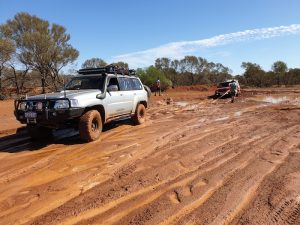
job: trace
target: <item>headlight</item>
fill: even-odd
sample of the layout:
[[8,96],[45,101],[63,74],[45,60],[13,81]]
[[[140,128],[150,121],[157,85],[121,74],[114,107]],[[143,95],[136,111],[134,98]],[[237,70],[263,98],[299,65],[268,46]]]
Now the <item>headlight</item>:
[[41,102],[37,102],[36,105],[36,109],[38,110],[42,110],[43,108],[43,103]]
[[70,99],[71,107],[78,107],[79,105],[78,100],[76,99]]
[[55,102],[54,109],[65,109],[69,108],[69,101],[67,100],[58,100]]
[[25,111],[26,109],[26,107],[27,103],[25,102],[21,102],[18,107],[19,110]]

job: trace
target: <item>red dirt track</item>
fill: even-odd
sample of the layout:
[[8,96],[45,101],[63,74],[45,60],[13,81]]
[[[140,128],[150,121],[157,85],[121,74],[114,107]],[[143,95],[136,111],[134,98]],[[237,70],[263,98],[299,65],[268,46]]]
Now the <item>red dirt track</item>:
[[0,224],[155,224],[300,224],[300,92],[291,88],[279,93],[269,90],[257,90],[245,91],[232,105],[229,99],[206,99],[213,91],[181,90],[173,90],[161,97],[151,97],[151,105],[147,112],[147,122],[139,126],[133,126],[130,120],[106,125],[100,140],[92,143],[82,143],[77,132],[68,130],[54,132],[54,140],[46,142],[32,142],[24,130],[15,133],[17,128],[21,126],[13,117],[13,101],[4,101],[0,103]]

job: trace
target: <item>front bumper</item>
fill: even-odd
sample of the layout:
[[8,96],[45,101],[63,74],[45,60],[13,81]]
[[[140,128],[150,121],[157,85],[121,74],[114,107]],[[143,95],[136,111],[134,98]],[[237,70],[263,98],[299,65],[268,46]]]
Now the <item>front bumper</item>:
[[[48,109],[47,107],[42,109],[43,110],[38,110],[34,107],[29,109],[24,110],[20,110],[19,107],[20,102],[24,101],[26,100],[22,100],[20,101],[16,101],[15,104],[15,109],[14,113],[17,120],[21,122],[23,124],[36,124],[36,125],[48,127],[53,128],[62,128],[67,127],[74,126],[74,121],[82,115],[85,109],[83,108],[73,108],[71,107],[67,109]],[[26,118],[24,114],[29,112],[36,114],[36,118]]]
[[230,94],[230,91],[216,91],[215,94],[221,96],[225,94]]

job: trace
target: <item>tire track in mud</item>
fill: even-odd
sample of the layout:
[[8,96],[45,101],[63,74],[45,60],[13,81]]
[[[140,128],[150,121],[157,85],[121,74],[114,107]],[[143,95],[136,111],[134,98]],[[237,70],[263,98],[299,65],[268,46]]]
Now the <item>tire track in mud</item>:
[[297,196],[297,197],[289,199],[285,199],[276,209],[274,213],[271,214],[270,218],[267,219],[267,221],[265,221],[265,224],[295,224],[295,223],[298,217],[299,220],[300,212],[300,196]]
[[[286,156],[281,157],[281,162],[277,162],[270,165],[270,161],[263,161],[259,158],[255,158],[255,161],[249,164],[249,168],[245,168],[245,170],[230,179],[215,195],[220,195],[219,199],[225,196],[231,201],[229,202],[224,202],[223,207],[218,213],[217,217],[210,224],[230,224],[235,217],[248,205],[251,200],[255,195],[257,190],[263,179],[276,170],[279,165],[284,162]],[[196,219],[195,222],[198,223],[202,223],[205,221]],[[235,190],[240,192],[234,194]],[[196,216],[201,214],[195,212]],[[250,168],[254,166],[258,168]],[[227,188],[227,192],[225,191]]]
[[[49,163],[45,163],[39,162],[38,163],[40,166],[40,168],[37,168],[36,165],[29,165],[29,168],[27,169],[26,170],[27,173],[33,173],[29,170],[32,168],[35,169],[39,169],[43,167],[44,166],[48,167],[48,164],[56,164],[52,162],[50,162],[47,158],[43,158],[43,162],[44,161]],[[9,173],[11,177],[10,176],[11,180],[14,176],[14,178],[20,177],[19,176],[17,172],[7,171],[8,175]],[[52,149],[51,151],[53,152],[53,148],[55,147],[49,146],[42,150],[45,151],[49,148],[50,149]],[[61,180],[66,180],[71,177],[69,176],[65,176],[61,178],[63,179]],[[22,171],[23,174],[24,172],[24,165],[20,165],[20,167]],[[91,146],[87,146],[87,147],[80,148],[79,150],[84,150]],[[61,156],[58,158],[63,158],[64,154],[66,151],[59,155]],[[125,149],[120,148],[122,149],[120,149],[116,151],[121,151]],[[54,180],[52,180],[51,183],[56,182],[56,180],[52,181]],[[13,193],[18,191],[14,190]],[[60,147],[61,146],[56,147],[59,149]],[[76,157],[77,159],[78,157],[78,153]],[[71,150],[72,148],[68,146]],[[56,177],[52,177],[52,179],[53,179]],[[82,156],[86,155],[86,153]],[[6,195],[6,197],[8,196],[10,195]],[[48,184],[48,183],[49,182],[45,183]],[[117,132],[112,132],[115,133]],[[121,132],[123,132],[122,130]],[[127,148],[126,146],[125,148]],[[33,153],[32,155],[34,155]],[[67,155],[66,153],[65,155]],[[52,155],[51,157],[53,157]],[[57,180],[59,180],[58,178]],[[22,188],[24,188],[23,186]],[[27,160],[28,162],[28,159]],[[120,165],[119,166],[120,168]],[[71,176],[72,178],[72,175]]]
[[[282,135],[281,133],[280,135]],[[275,137],[275,139],[276,139],[276,138]],[[256,189],[256,188],[255,187],[255,189]],[[99,223],[99,220],[98,221]],[[100,221],[101,221],[101,220],[100,219]]]
[[[164,221],[167,217],[161,218],[158,212],[152,212],[157,204],[159,209],[164,210],[167,204],[171,207],[170,211],[166,210],[166,215],[174,213],[208,190],[209,185],[212,189],[221,179],[226,185],[229,178],[243,169],[237,169],[241,164],[246,167],[249,154],[264,151],[259,142],[273,136],[272,132],[278,132],[278,138],[284,135],[280,130],[295,126],[291,124],[274,123],[275,114],[264,115],[251,110],[251,112],[243,112],[243,117],[230,116],[224,121],[214,121],[215,115],[206,116],[207,121],[198,127],[193,127],[204,114],[200,112],[195,113],[187,112],[169,117],[150,122],[147,126],[135,127],[122,126],[110,131],[104,132],[101,144],[105,148],[98,147],[99,143],[69,146],[62,144],[56,144],[45,147],[41,150],[50,155],[57,150],[61,152],[54,159],[45,164],[41,163],[37,168],[29,168],[25,174],[29,177],[33,174],[40,175],[40,172],[34,173],[35,169],[44,171],[62,169],[67,162],[71,164],[70,169],[76,168],[76,172],[68,170],[61,176],[37,186],[27,186],[31,189],[29,194],[39,193],[48,186],[54,188],[64,188],[60,195],[54,194],[62,197],[62,201],[55,204],[49,195],[41,196],[38,201],[52,202],[52,206],[48,207],[42,206],[43,209],[37,212],[32,212],[35,202],[13,212],[4,211],[0,220],[8,224],[15,215],[25,215],[21,223],[46,224],[51,224],[67,222],[69,218],[76,218],[71,223],[101,222],[105,221],[117,224],[157,222]],[[89,188],[75,188],[71,196],[65,197],[73,190],[66,187],[66,183],[73,186],[84,183],[93,185]],[[271,160],[269,155],[262,154],[257,156],[262,161],[269,164]],[[25,163],[28,156],[35,158],[35,152],[18,155]],[[223,185],[222,185],[201,204],[200,208],[216,194]],[[14,189],[11,193],[11,200],[15,200]],[[197,216],[196,212],[199,207],[189,213]],[[260,117],[260,121],[251,121],[252,118]],[[235,134],[231,127],[235,127],[239,133]],[[216,177],[212,178],[213,172],[218,171]],[[151,137],[141,137],[140,132]],[[114,215],[116,215],[115,220],[107,220]],[[188,220],[185,215],[178,220]],[[29,189],[20,188],[19,193]],[[265,121],[268,130],[262,126]],[[133,205],[137,205],[132,210],[128,211]],[[41,153],[42,159],[47,154]],[[23,180],[16,176],[15,180]],[[66,162],[59,162],[62,158]],[[22,162],[18,168],[22,169]],[[228,170],[222,171],[227,166]],[[229,162],[235,162],[233,166]],[[143,149],[143,145],[148,147]],[[252,149],[257,146],[257,150]],[[161,206],[160,202],[165,205]]]
[[[283,164],[272,174],[267,177],[262,183],[258,190],[258,193],[256,197],[252,199],[251,203],[244,209],[240,216],[235,219],[232,224],[296,224],[300,224],[300,166],[299,162],[300,158],[300,147],[296,140],[299,143],[300,137],[300,132],[299,130],[296,136],[298,137],[294,142],[295,144],[289,155]],[[292,134],[287,140],[293,138]]]
[[[205,196],[204,197],[197,200],[190,205],[187,205],[186,207],[181,213],[177,214],[174,215],[174,212],[172,212],[173,216],[168,220],[164,223],[162,224],[173,224],[175,219],[179,216],[180,219],[180,217],[190,213],[199,206],[203,204],[204,201],[205,200],[211,196],[212,192],[216,191],[214,190],[218,191],[219,186],[220,187],[222,188],[222,184],[217,184],[215,189],[212,189],[207,192],[207,193],[201,196]],[[185,224],[186,221],[182,221],[178,223],[181,224]],[[198,220],[196,224],[203,224],[200,222]],[[128,223],[132,222],[131,220],[127,220]],[[163,209],[165,215],[166,213],[165,208],[164,210]],[[204,216],[201,214],[198,214],[201,215],[200,217]],[[255,159],[256,159],[254,155],[253,157]],[[243,152],[246,154],[246,151]],[[219,224],[221,223],[217,223],[215,224]],[[259,158],[258,160],[260,160]],[[236,161],[235,163],[237,163]],[[198,215],[197,217],[199,217]],[[213,174],[212,175],[213,177]],[[99,223],[99,220],[98,221]]]

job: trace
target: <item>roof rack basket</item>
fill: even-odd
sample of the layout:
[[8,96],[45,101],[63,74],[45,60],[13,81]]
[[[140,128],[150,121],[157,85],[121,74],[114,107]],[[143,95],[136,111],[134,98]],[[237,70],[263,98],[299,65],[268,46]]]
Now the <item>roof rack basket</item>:
[[135,70],[125,68],[117,66],[118,65],[109,64],[111,65],[104,66],[106,67],[92,68],[81,69],[77,72],[82,75],[95,74],[112,73],[116,74],[117,75],[127,75],[132,76],[136,75],[136,74]]

